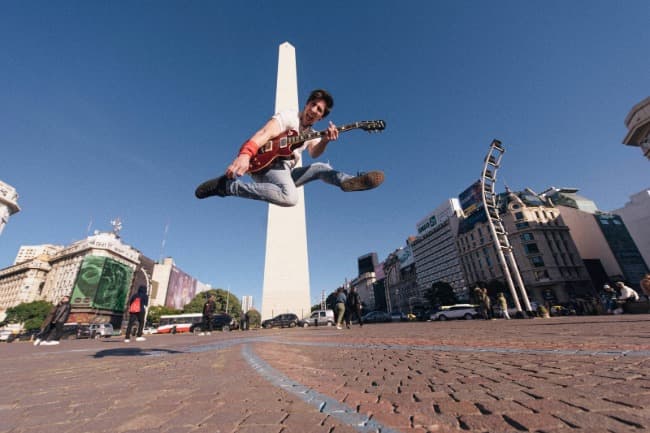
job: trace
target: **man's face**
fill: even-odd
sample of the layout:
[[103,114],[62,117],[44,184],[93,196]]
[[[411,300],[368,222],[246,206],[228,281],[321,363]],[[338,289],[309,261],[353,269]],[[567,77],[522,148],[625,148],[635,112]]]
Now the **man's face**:
[[323,118],[326,108],[326,104],[324,100],[320,99],[318,99],[307,102],[301,116],[301,122],[302,126],[311,126]]

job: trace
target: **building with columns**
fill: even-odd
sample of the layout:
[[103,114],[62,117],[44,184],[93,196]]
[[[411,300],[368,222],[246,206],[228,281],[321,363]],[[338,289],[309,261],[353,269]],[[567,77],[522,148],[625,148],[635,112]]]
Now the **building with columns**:
[[[499,195],[498,201],[500,214],[515,256],[524,285],[530,298],[540,304],[569,302],[574,297],[589,297],[594,295],[593,287],[585,266],[581,259],[568,227],[564,222],[557,208],[530,189],[518,192],[508,191]],[[504,281],[503,272],[496,257],[495,244],[489,230],[485,210],[481,208],[472,214],[470,218],[461,220],[457,240],[462,263],[467,280],[471,286],[479,282]]]

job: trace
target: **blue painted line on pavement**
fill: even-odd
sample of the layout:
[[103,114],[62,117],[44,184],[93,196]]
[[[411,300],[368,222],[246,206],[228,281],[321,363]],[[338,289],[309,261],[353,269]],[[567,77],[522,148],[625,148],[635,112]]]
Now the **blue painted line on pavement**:
[[359,432],[366,433],[399,433],[399,431],[393,429],[382,425],[374,419],[360,414],[354,409],[332,398],[322,394],[306,386],[292,380],[273,368],[263,360],[255,355],[253,351],[248,344],[244,344],[241,349],[242,355],[256,372],[274,385],[286,391],[295,395],[310,405],[315,407],[321,412],[331,416],[352,427]]

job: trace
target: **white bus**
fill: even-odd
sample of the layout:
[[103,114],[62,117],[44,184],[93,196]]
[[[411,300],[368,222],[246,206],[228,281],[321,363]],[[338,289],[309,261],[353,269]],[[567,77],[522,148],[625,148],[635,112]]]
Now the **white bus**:
[[159,334],[172,333],[170,334],[190,332],[192,325],[202,323],[202,313],[190,313],[188,314],[166,315],[161,315],[159,325],[156,332]]

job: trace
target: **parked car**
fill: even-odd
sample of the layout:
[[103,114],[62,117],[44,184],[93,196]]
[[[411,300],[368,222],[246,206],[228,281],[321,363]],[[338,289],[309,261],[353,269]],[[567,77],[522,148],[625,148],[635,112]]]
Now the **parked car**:
[[299,320],[296,314],[288,313],[278,315],[270,319],[265,320],[261,323],[263,328],[284,327],[288,327],[292,328],[298,325]]
[[17,337],[19,341],[30,341],[36,338],[36,334],[37,336],[40,332],[40,329],[33,329],[29,330],[26,330],[20,333]]
[[384,323],[391,322],[392,318],[390,314],[386,312],[382,311],[372,311],[362,316],[363,323]]
[[407,315],[401,312],[392,312],[391,315],[391,320],[396,322],[403,321],[407,321],[408,319]]
[[431,313],[430,319],[433,321],[437,320],[442,321],[453,319],[463,319],[470,320],[479,317],[478,305],[466,304],[454,304],[456,305],[442,306],[437,312]]
[[[215,330],[220,330],[224,332],[227,332],[238,328],[238,321],[233,318],[228,314],[224,313],[215,314],[212,319],[212,328]],[[200,333],[203,329],[203,322],[193,323],[190,327],[190,333]]]
[[19,335],[11,330],[2,329],[4,330],[0,330],[0,341],[3,341],[9,343],[13,342],[17,337]]
[[95,339],[104,338],[108,338],[112,336],[114,331],[112,324],[108,323],[79,325],[76,332],[76,339],[88,338]]
[[333,310],[317,310],[312,312],[311,316],[308,318],[298,320],[298,326],[304,327],[315,326],[333,326],[335,323],[335,318]]

